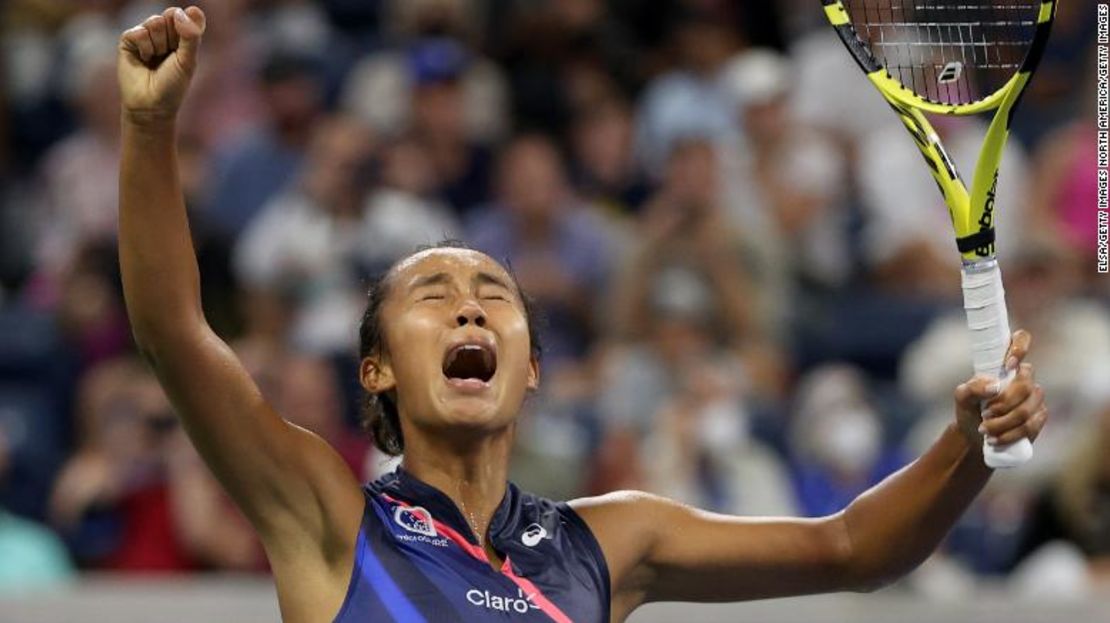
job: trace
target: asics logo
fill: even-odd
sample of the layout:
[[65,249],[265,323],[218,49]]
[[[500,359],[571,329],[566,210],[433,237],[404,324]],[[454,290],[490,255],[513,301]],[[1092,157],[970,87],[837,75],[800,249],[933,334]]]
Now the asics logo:
[[526,528],[522,535],[521,540],[524,545],[528,547],[535,547],[540,541],[548,536],[548,534],[545,528],[537,523],[533,523]]

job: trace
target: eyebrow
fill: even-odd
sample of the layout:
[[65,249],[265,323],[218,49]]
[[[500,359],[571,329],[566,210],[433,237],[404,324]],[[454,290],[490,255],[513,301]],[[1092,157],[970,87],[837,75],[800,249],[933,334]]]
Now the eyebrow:
[[[420,288],[425,287],[445,284],[451,282],[451,276],[445,272],[440,272],[420,277],[414,280],[409,287],[409,291],[414,291]],[[488,272],[483,271],[478,273],[473,277],[472,282],[481,285],[491,285],[503,288],[509,291],[515,291],[505,280],[498,276]]]
[[408,290],[413,291],[422,287],[444,284],[450,282],[450,277],[446,272],[433,273],[435,274],[420,277],[414,280]]
[[500,287],[510,291],[515,291],[505,280],[491,273],[482,271],[475,275],[474,281],[480,285],[492,285]]

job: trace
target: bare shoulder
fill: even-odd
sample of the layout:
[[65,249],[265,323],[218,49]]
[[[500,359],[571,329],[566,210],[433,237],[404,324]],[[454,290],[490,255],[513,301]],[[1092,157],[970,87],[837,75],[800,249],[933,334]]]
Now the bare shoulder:
[[654,540],[651,523],[648,517],[651,508],[659,498],[646,493],[634,491],[619,491],[603,495],[572,500],[568,504],[588,525],[605,554],[615,586],[623,571],[633,567],[646,556]]
[[615,612],[621,610],[621,602],[625,602],[629,609],[641,603],[652,580],[652,570],[645,564],[650,558],[666,526],[674,523],[673,513],[685,507],[663,497],[639,491],[618,491],[599,496],[576,499],[568,503],[590,527],[604,554],[609,568]]
[[660,496],[641,491],[623,490],[597,496],[578,498],[567,503],[594,528],[596,523],[598,528],[605,528],[610,522],[617,522],[628,528],[630,523],[635,524],[647,519],[652,515],[665,511],[669,508],[676,508],[682,506],[677,503]]

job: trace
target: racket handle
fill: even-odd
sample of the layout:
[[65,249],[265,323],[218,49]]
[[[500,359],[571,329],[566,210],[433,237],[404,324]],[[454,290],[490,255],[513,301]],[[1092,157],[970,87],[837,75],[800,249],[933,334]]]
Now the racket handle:
[[[999,378],[1002,390],[1012,381],[1015,373],[1004,371],[1004,361],[1010,342],[1011,336],[1000,269],[995,258],[984,261],[965,264],[962,269],[962,285],[965,311],[971,338],[973,362],[975,373]],[[990,446],[984,441],[983,452],[985,463],[992,468],[1008,468],[1022,465],[1031,459],[1033,451],[1031,442],[1026,438],[1005,446]]]

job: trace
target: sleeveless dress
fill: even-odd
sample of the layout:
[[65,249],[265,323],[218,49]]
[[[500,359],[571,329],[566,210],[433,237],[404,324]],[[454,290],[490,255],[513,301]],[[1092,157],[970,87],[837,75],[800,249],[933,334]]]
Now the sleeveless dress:
[[347,594],[334,623],[424,623],[529,621],[542,622],[608,623],[610,596],[608,569],[600,547],[585,522],[567,505],[529,494],[510,483],[489,525],[490,540],[504,561],[499,572],[492,569],[487,556],[455,504],[445,494],[401,469],[365,486],[366,507],[357,541],[355,562]]

